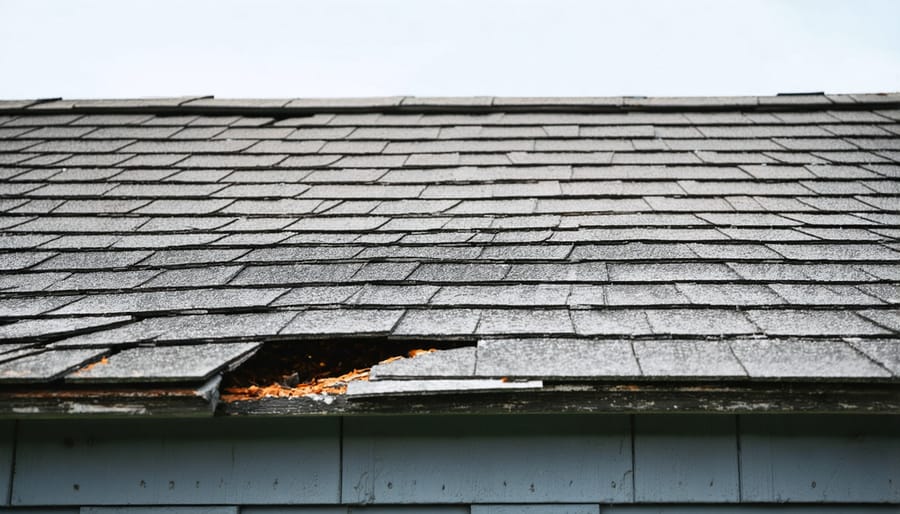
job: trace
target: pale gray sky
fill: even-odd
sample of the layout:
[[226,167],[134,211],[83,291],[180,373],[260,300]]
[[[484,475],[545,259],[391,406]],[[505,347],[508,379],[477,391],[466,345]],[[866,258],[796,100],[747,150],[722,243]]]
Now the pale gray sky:
[[900,1],[892,0],[621,0],[615,1],[525,0],[0,0],[0,98],[64,97],[69,98],[126,97],[214,94],[218,97],[263,97],[417,95],[670,95],[769,94],[800,91],[863,92],[900,91]]

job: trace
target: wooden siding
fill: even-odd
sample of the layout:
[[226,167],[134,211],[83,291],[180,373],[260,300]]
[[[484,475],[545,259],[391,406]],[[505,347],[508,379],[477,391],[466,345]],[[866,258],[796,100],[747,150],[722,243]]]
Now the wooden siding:
[[73,507],[82,507],[80,514],[238,514],[283,514],[463,514],[504,514],[508,512],[650,514],[783,512],[787,514],[830,513],[823,504],[841,504],[842,513],[900,512],[900,416],[831,416],[809,415],[707,416],[513,415],[507,416],[422,416],[319,418],[225,418],[185,420],[34,420],[0,425],[0,478],[12,495],[1,512],[20,513],[19,507],[50,508],[54,514],[74,514]]

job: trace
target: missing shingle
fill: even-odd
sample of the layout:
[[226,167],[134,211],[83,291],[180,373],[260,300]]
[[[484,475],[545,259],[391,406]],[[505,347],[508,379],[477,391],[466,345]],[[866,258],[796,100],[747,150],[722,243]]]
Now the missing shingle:
[[274,342],[264,344],[256,354],[235,370],[225,375],[222,386],[222,400],[226,402],[261,399],[267,397],[298,397],[321,394],[342,394],[346,391],[347,383],[356,380],[368,380],[369,372],[374,365],[427,352],[471,346],[470,342],[425,341],[421,340],[405,341],[356,339],[338,341],[332,340],[295,342]]

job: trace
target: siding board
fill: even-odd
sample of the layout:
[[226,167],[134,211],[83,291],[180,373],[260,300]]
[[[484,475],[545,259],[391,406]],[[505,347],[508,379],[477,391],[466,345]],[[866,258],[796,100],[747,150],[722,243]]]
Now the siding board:
[[803,416],[742,416],[740,440],[741,454],[742,499],[746,502],[900,502],[900,416],[841,416],[807,415]]
[[21,422],[12,499],[14,505],[177,505],[292,504],[301,503],[326,504],[339,502],[339,422],[338,418],[278,419],[219,419],[209,420],[149,420],[35,421]]
[[635,421],[635,502],[739,502],[739,488],[737,442],[735,418],[731,416],[660,415],[656,416],[636,416]]
[[558,503],[632,502],[630,429],[628,416],[561,416],[456,416],[348,417],[345,421],[343,500],[348,503]]
[[14,421],[0,421],[0,501],[4,505],[9,505],[9,494],[13,472],[13,460],[15,445],[15,433],[16,427]]

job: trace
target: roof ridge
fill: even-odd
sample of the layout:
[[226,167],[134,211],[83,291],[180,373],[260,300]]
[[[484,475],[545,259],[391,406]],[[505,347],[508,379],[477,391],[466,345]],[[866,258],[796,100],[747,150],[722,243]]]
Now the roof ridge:
[[67,99],[57,98],[22,100],[0,100],[0,114],[124,113],[266,115],[301,115],[325,112],[386,113],[422,113],[547,112],[608,112],[711,111],[783,111],[899,107],[900,92],[854,94],[784,93],[773,96],[725,96],[655,97],[633,96],[591,97],[494,97],[490,96],[442,97],[393,96],[385,97],[262,99],[227,99],[203,96],[125,99]]

